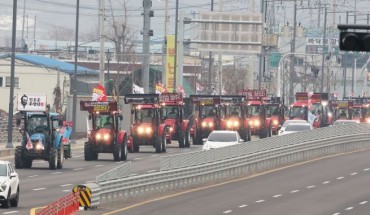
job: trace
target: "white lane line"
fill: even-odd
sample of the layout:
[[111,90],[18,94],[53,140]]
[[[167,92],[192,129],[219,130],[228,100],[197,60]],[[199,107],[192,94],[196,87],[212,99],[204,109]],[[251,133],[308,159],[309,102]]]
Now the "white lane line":
[[276,198],[281,197],[283,195],[279,194],[272,197]]
[[86,183],[95,183],[97,181],[93,180],[89,180],[91,181],[86,181]]
[[368,201],[362,201],[364,202],[360,202],[359,205],[363,205],[368,203]]
[[61,192],[71,192],[71,190],[64,190]]
[[80,157],[84,156],[82,155],[73,155],[73,158]]
[[142,160],[142,158],[136,158],[133,160]]
[[315,185],[310,185],[312,186],[308,186],[307,189],[310,189],[315,187]]
[[300,191],[301,190],[294,190],[289,193],[296,193]]
[[62,187],[71,186],[73,184],[65,184],[63,185],[59,185]]
[[148,172],[149,173],[158,171],[156,170],[150,170],[146,172]]
[[4,214],[8,214],[17,213],[20,211],[11,211],[7,212],[2,213]]
[[344,177],[337,177],[339,178],[335,178],[338,180],[344,179]]
[[30,178],[37,177],[39,175],[30,175],[32,176],[27,176]]
[[266,200],[260,200],[256,201],[256,203],[261,203],[265,201]]
[[241,205],[237,207],[242,208],[249,206],[247,205]]
[[370,168],[367,168],[362,171],[369,171],[370,169]]
[[47,188],[35,188],[37,189],[32,189],[35,191],[43,190]]
[[151,156],[154,157],[159,156],[156,154],[154,155]]
[[329,184],[330,182],[331,181],[326,181],[321,184]]
[[97,165],[94,167],[101,167],[105,165],[103,165]]
[[223,212],[225,214],[227,214],[232,212],[232,210],[228,210]]
[[83,170],[85,168],[77,168],[72,170],[75,170],[73,171]]
[[356,172],[352,173],[349,175],[353,176],[359,174]]
[[117,161],[119,162],[114,162],[118,164],[122,163],[122,161],[121,161]]
[[332,215],[340,215],[340,213],[335,213]]
[[50,174],[53,174],[51,175],[61,174],[63,172],[55,172]]
[[347,211],[351,210],[355,207],[349,207],[345,209]]

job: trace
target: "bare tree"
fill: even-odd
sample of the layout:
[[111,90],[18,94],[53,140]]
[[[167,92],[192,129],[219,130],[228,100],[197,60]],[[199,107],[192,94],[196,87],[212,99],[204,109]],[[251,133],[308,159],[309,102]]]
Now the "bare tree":
[[223,76],[223,86],[226,93],[231,95],[236,94],[238,94],[238,92],[246,87],[247,69],[245,68],[239,63],[234,59],[234,64],[233,66],[224,68],[222,72],[223,73],[222,78]]

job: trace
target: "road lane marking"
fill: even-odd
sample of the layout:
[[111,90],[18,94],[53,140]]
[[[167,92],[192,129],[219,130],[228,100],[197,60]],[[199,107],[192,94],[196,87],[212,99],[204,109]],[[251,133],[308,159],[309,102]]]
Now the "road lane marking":
[[335,213],[332,215],[340,215],[340,213]]
[[94,167],[101,167],[105,165],[103,165],[97,165]]
[[154,155],[150,155],[153,157],[157,157],[159,155],[156,154]]
[[80,157],[84,156],[82,155],[73,155],[73,158]]
[[369,171],[370,169],[370,168],[367,168],[362,171]]
[[50,174],[53,174],[51,175],[61,174],[63,172],[54,172]]
[[8,214],[17,213],[20,211],[11,211],[7,212],[2,213],[4,214]]
[[339,178],[335,178],[338,180],[344,179],[344,177],[337,177]]
[[60,185],[61,187],[70,186],[73,184],[63,184],[65,185]]
[[249,206],[247,205],[241,205],[237,207],[242,208]]
[[71,190],[64,190],[61,192],[71,192]]
[[91,181],[86,181],[86,183],[95,183],[97,181],[93,180],[89,180]]
[[276,198],[281,197],[283,195],[279,194],[272,197]]
[[368,203],[368,201],[364,201],[359,203],[360,205],[364,205],[364,204]]
[[232,210],[228,210],[223,212],[225,214],[227,214],[232,212]]
[[349,207],[344,210],[347,210],[348,211],[353,209],[355,207]]
[[312,186],[308,186],[307,189],[310,189],[315,187],[315,185],[310,185]]
[[353,176],[359,174],[356,172],[352,173],[349,175]]
[[[160,197],[137,203],[115,210],[102,214],[105,215],[109,215],[114,214],[144,205],[154,202],[155,202],[186,194],[208,189],[216,187],[219,187],[227,184],[231,184],[237,182],[243,181],[277,172],[291,168],[301,166],[306,164],[331,158],[336,157],[347,155],[370,150],[370,148],[365,149],[355,150],[349,152],[345,152],[333,155],[331,155],[297,163],[290,165],[284,166],[276,169],[270,170],[260,173],[254,174],[256,175],[251,175],[236,179],[218,183],[216,184],[210,185],[205,187],[195,188],[185,191]],[[312,188],[311,186],[307,188]]]
[[85,168],[77,168],[72,170],[75,170],[73,171],[83,170]]
[[296,193],[300,191],[301,190],[294,190],[289,193]]
[[330,182],[331,181],[326,181],[321,184],[329,184]]
[[38,191],[46,189],[47,188],[36,188],[32,190],[37,191]]
[[149,173],[158,171],[156,170],[150,170],[146,172],[148,172]]
[[142,160],[142,158],[136,158],[133,160]]
[[32,177],[37,177],[39,175],[32,175],[27,177],[34,178]]
[[266,200],[260,200],[256,201],[256,203],[261,203],[265,201]]

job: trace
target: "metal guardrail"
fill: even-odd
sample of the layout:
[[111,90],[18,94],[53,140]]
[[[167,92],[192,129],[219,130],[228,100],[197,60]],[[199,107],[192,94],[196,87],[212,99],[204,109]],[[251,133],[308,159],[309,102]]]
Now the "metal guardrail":
[[100,182],[112,180],[117,179],[119,179],[130,176],[131,172],[131,161],[129,162],[127,162],[122,165],[110,170],[107,172],[100,175],[96,177],[96,183],[100,183]]
[[[107,180],[99,182],[100,190],[100,203],[104,204],[136,198],[145,197],[167,191],[176,190],[193,186],[200,185],[204,183],[218,181],[233,177],[251,174],[256,172],[283,165],[283,164],[345,151],[370,147],[370,126],[366,124],[350,125],[336,126],[328,128],[316,129],[312,131],[282,136],[277,136],[260,140],[223,148],[206,151],[200,153],[187,153],[174,156],[179,160],[174,160],[173,156],[165,156],[172,159],[171,169],[159,172],[136,176],[132,176],[119,179]],[[168,165],[161,162],[161,165]]]

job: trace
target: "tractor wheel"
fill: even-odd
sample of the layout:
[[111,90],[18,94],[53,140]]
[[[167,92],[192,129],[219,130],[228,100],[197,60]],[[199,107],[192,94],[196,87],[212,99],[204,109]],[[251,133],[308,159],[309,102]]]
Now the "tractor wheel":
[[189,127],[186,131],[185,136],[185,147],[188,148],[190,147],[192,139],[190,134],[190,130]]
[[167,143],[166,134],[167,133],[163,133],[161,140],[162,148],[162,152],[166,152]]
[[96,152],[92,154],[91,159],[93,160],[97,160],[98,158],[98,152]]
[[50,149],[49,158],[49,169],[51,170],[55,170],[57,168],[58,156],[58,152],[53,148]]
[[199,133],[198,133],[197,131],[197,135],[196,133],[194,144],[199,145],[203,145],[203,141],[201,136],[199,131]]
[[23,168],[31,168],[32,166],[33,160],[30,158],[24,158],[23,164]]
[[22,154],[23,149],[22,146],[17,146],[15,150],[15,168],[18,169],[22,169],[23,167],[23,155],[22,157],[23,153]]
[[4,208],[10,208],[11,206],[10,202],[11,194],[10,196],[11,192],[11,189],[9,189],[8,194],[6,199],[1,202],[1,206]]
[[57,167],[58,169],[62,169],[63,168],[64,158],[64,147],[63,143],[61,143],[58,149],[58,156]]
[[263,128],[260,128],[259,133],[259,138],[262,139],[267,137],[267,129]]
[[161,136],[157,136],[156,138],[155,136],[155,143],[156,153],[161,153],[162,151],[162,138]]
[[180,148],[184,148],[185,146],[185,136],[183,132],[181,131],[179,131],[178,136],[179,149]]
[[89,142],[85,142],[84,149],[84,155],[85,161],[90,161],[94,158],[91,157],[93,157],[92,152],[90,148]]
[[117,143],[114,145],[113,158],[114,156],[114,161],[119,161],[121,160],[122,146],[122,145]]
[[138,138],[133,138],[132,148],[133,152],[139,152],[139,145]]
[[121,154],[121,160],[127,160],[128,155],[127,142],[127,136],[125,136],[123,141],[121,151],[122,151]]

